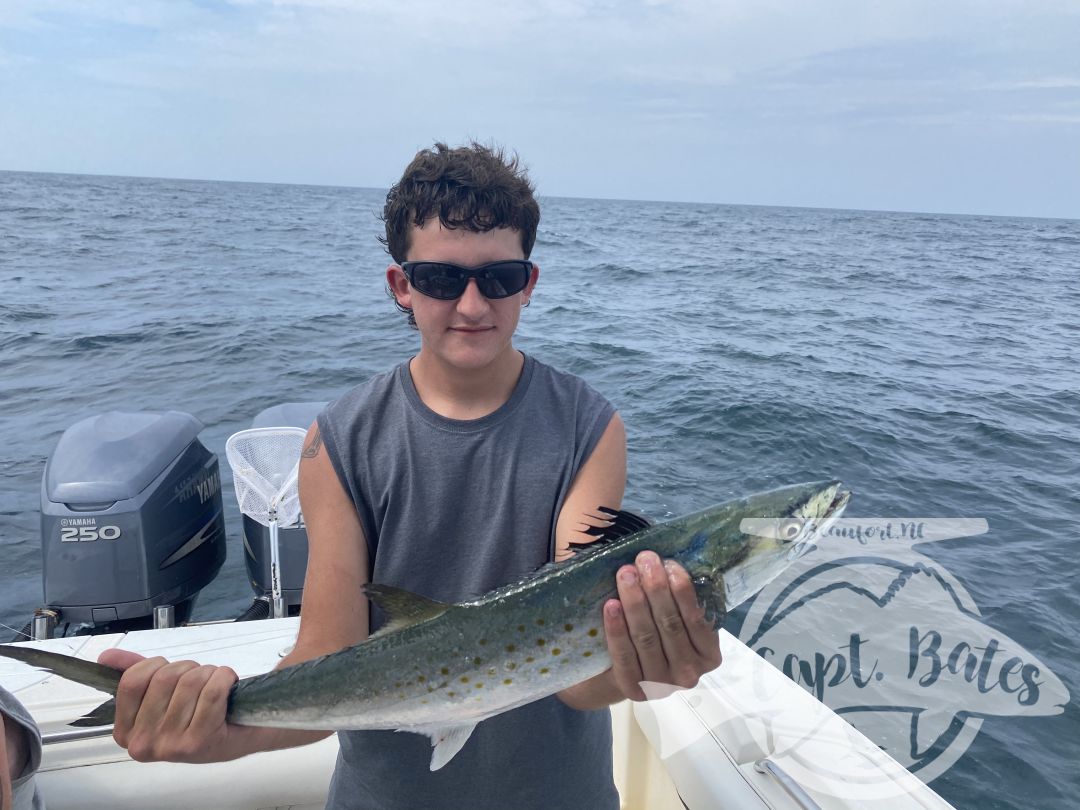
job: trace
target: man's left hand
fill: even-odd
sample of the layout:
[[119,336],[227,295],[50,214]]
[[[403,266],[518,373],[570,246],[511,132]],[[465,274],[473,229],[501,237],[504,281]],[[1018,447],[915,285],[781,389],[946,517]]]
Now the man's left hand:
[[604,605],[603,616],[607,642],[615,684],[624,697],[637,701],[648,699],[639,684],[643,682],[657,682],[684,688],[695,687],[701,675],[718,667],[721,662],[718,633],[706,618],[704,608],[699,606],[694,587],[685,569],[673,561],[662,561],[653,551],[644,551],[637,556],[634,565],[623,566],[616,575],[619,598],[610,600]]

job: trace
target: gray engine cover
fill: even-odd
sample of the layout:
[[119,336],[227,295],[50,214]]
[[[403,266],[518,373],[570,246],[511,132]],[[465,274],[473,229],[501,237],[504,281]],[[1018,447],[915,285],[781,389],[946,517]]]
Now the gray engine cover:
[[41,497],[41,534],[46,605],[61,612],[61,621],[98,624],[151,616],[156,605],[190,603],[198,592],[216,576],[226,557],[226,538],[217,458],[196,438],[203,425],[192,415],[175,411],[161,413],[112,411],[76,422],[62,435],[43,475]]

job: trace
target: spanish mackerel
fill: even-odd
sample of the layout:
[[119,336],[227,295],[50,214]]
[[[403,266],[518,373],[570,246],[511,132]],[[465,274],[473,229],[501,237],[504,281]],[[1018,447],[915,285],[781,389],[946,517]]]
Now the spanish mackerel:
[[[726,612],[765,586],[806,550],[818,533],[842,512],[850,494],[834,481],[798,485],[764,492],[652,526],[617,512],[613,523],[639,529],[586,549],[564,562],[552,564],[522,580],[459,604],[441,603],[394,587],[372,584],[364,592],[391,617],[386,626],[361,643],[326,656],[237,682],[230,696],[227,720],[241,725],[330,730],[393,729],[427,734],[434,747],[430,769],[439,769],[460,750],[479,721],[552,694],[603,672],[610,666],[603,630],[602,605],[616,595],[615,572],[646,549],[685,567],[710,620],[718,628]],[[92,662],[22,646],[0,646],[0,653],[115,695],[121,672]],[[75,724],[101,725],[113,722],[112,700]]]

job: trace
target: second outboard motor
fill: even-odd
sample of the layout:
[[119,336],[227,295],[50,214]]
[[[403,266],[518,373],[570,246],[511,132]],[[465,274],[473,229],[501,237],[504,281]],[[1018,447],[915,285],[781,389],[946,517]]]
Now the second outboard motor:
[[197,593],[215,577],[226,558],[226,537],[217,457],[196,438],[203,426],[194,416],[176,411],[160,413],[112,411],[85,419],[65,430],[46,466],[41,489],[41,530],[45,603],[64,622],[93,625],[97,631],[149,626],[155,607],[173,605],[177,623],[187,620]]
[[[295,616],[301,604],[307,563],[308,539],[301,514],[298,525],[279,528],[279,559],[282,596],[287,611]],[[271,591],[270,550],[270,529],[244,514],[243,519],[243,541],[246,567],[250,583],[257,596],[267,598]],[[287,427],[309,428],[317,416],[326,406],[326,402],[302,402],[298,403],[283,403],[263,410],[253,419],[252,428]],[[266,612],[253,613],[251,608],[244,618],[262,617]]]

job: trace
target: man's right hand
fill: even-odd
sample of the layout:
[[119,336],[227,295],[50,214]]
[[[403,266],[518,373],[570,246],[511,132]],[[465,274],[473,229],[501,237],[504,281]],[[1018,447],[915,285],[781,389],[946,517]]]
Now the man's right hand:
[[259,738],[266,737],[269,730],[230,724],[225,721],[228,695],[238,676],[231,668],[197,664],[192,661],[169,662],[160,657],[146,658],[134,652],[114,648],[104,651],[98,658],[99,663],[124,671],[116,697],[116,715],[113,734],[115,740],[137,761],[165,761],[199,763],[231,760],[261,748]]

